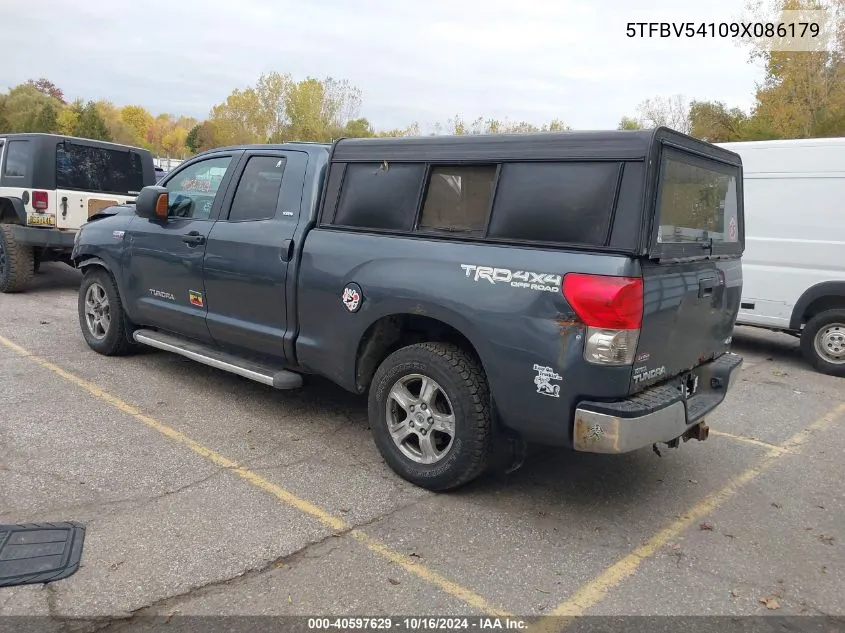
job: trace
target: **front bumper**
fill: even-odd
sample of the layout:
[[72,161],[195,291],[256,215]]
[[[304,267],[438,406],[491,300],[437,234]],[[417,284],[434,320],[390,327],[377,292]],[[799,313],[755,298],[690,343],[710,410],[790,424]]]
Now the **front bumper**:
[[717,359],[698,368],[693,372],[698,379],[699,389],[688,399],[681,388],[680,378],[647,390],[629,399],[612,402],[581,401],[576,407],[573,437],[573,444],[576,451],[617,454],[633,451],[653,444],[670,442],[679,437],[699,422],[719,405],[738,377],[743,358],[738,355],[727,352]]

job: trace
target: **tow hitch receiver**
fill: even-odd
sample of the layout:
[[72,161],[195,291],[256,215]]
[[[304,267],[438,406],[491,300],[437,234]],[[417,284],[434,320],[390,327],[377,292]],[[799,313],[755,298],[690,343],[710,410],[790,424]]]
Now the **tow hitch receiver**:
[[[704,421],[702,421],[690,428],[681,436],[665,443],[668,448],[678,448],[681,439],[686,442],[692,439],[703,441],[709,437],[709,428]],[[657,444],[655,443],[652,447],[654,453],[662,457]]]
[[682,436],[684,442],[694,439],[701,441],[708,439],[709,435],[709,428],[703,420],[689,429]]

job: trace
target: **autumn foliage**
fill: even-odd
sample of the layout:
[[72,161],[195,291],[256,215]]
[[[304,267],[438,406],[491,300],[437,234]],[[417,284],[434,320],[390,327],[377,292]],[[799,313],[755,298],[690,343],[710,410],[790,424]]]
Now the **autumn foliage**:
[[[182,159],[196,152],[231,144],[300,141],[328,142],[339,137],[358,137],[420,135],[420,126],[414,122],[402,129],[378,130],[360,112],[363,99],[360,90],[344,79],[307,77],[299,80],[288,74],[273,72],[261,75],[254,85],[232,91],[225,100],[211,107],[206,120],[168,114],[152,114],[140,105],[117,105],[107,101],[68,101],[62,89],[46,78],[29,81],[0,94],[0,132],[52,132],[112,141],[148,148],[156,155]],[[765,139],[845,136],[845,19],[833,45],[827,52],[773,52],[751,48],[751,60],[762,62],[764,77],[755,90],[755,103],[749,112],[716,100],[688,99],[680,95],[654,97],[641,102],[634,116],[622,116],[618,129],[637,129],[664,125],[712,142]],[[543,125],[481,117],[469,122],[458,115],[434,126],[435,134],[519,133],[570,129],[562,120],[554,120]],[[845,0],[770,0],[767,8],[761,0],[750,0],[749,9],[759,20],[785,9],[825,9],[845,18]]]

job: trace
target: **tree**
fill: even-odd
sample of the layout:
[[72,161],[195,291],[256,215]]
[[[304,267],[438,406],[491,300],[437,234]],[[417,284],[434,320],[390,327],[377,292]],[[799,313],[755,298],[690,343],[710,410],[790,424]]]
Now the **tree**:
[[146,142],[147,133],[153,122],[153,117],[146,109],[141,106],[135,105],[129,105],[119,109],[119,118],[122,124],[126,126],[132,132],[134,144],[142,144]]
[[572,129],[562,121],[558,119],[554,119],[546,126],[542,130],[552,132],[569,131]]
[[84,138],[109,141],[111,140],[106,124],[95,102],[89,101],[81,110],[79,115],[75,133],[76,136]]
[[41,109],[35,118],[35,124],[34,126],[37,131],[47,133],[55,133],[58,129],[58,113],[56,107],[51,103],[47,103]]
[[420,128],[418,123],[414,122],[405,128],[400,129],[398,128],[374,133],[376,137],[403,137],[420,136]]
[[121,110],[111,102],[106,100],[98,100],[96,106],[99,114],[105,124],[110,140],[118,143],[130,145],[138,145],[140,140],[136,137],[134,129],[125,123],[121,118]]
[[[33,85],[29,83],[25,83],[12,88],[4,98],[2,106],[2,117],[4,124],[4,132],[50,132],[55,130],[58,108],[62,106],[56,99],[41,92]],[[45,113],[41,112],[48,108],[52,108],[52,114],[49,110]]]
[[204,151],[225,145],[226,143],[222,140],[223,134],[217,121],[209,120],[199,124],[196,137],[197,139],[196,143],[197,151]]
[[690,133],[690,125],[689,104],[681,94],[670,97],[659,96],[647,99],[640,103],[637,108],[639,120],[644,128],[654,128],[662,125],[683,133]]
[[330,77],[320,79],[309,77],[297,82],[288,74],[270,73],[261,75],[255,86],[235,90],[222,102],[211,109],[209,120],[215,122],[214,139],[227,144],[279,142],[292,140],[309,141],[326,141],[342,136],[347,129],[357,133],[365,133],[369,123],[364,126],[358,118],[361,100],[360,91],[345,80],[337,80]]
[[65,99],[63,91],[52,82],[44,77],[37,80],[30,79],[27,84],[32,86],[41,93],[51,97],[63,105],[65,104]]
[[186,137],[185,145],[191,152],[195,154],[200,151],[199,147],[199,133],[201,129],[201,124],[197,124],[191,128]]
[[761,42],[749,41],[751,59],[761,61],[765,69],[765,77],[757,87],[755,105],[747,129],[751,138],[798,138],[845,135],[845,19],[845,0],[776,0],[767,6],[759,2],[749,3],[748,8],[755,20],[773,20],[784,10],[803,10],[826,9],[832,16],[831,22],[838,23],[839,27],[826,51],[813,51],[768,50]]
[[718,101],[714,102],[706,101],[693,101],[690,107],[690,134],[694,136],[713,143],[742,140],[746,131],[747,115],[738,108],[728,109],[724,103]]
[[323,80],[309,77],[288,87],[285,103],[285,112],[288,122],[283,133],[286,140],[317,141],[325,141],[341,136],[346,125],[358,115],[361,101],[360,91],[345,80],[336,80],[330,77]]
[[369,121],[365,118],[360,118],[348,121],[347,121],[340,135],[344,137],[368,138],[376,135]]
[[78,124],[80,115],[84,106],[80,98],[60,110],[57,119],[57,132],[66,135],[72,135],[76,134]]
[[623,116],[620,121],[617,127],[618,130],[639,130],[643,128],[642,123],[636,119],[627,116]]

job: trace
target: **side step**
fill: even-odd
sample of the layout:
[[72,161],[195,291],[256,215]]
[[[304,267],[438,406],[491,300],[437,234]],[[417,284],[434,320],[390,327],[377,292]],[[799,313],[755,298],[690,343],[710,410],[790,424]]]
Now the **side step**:
[[141,329],[134,332],[133,337],[136,342],[166,351],[178,354],[206,365],[232,373],[281,390],[294,389],[302,386],[302,376],[288,370],[261,364],[226,353],[205,345],[153,330]]

